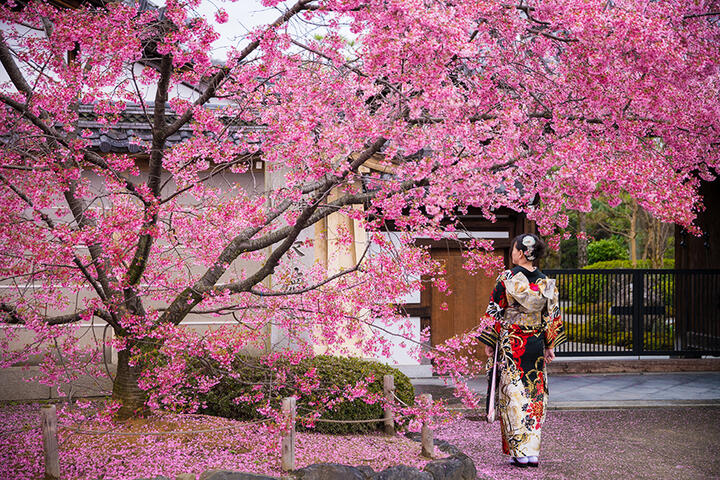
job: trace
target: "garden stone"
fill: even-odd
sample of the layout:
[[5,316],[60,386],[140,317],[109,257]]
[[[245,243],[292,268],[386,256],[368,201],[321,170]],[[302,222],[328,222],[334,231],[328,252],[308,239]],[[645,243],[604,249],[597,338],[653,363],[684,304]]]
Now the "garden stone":
[[147,478],[143,477],[144,478],[138,478],[134,480],[173,480],[170,478],[165,476],[159,475],[156,476],[151,478]]
[[249,473],[226,470],[209,470],[201,473],[199,480],[279,480],[279,478],[270,476],[260,475]]
[[429,463],[425,466],[424,471],[429,473],[433,476],[434,480],[474,480],[477,475],[475,466],[471,459],[465,454],[460,453],[447,458],[437,460]]
[[420,433],[416,432],[406,432],[405,435],[408,438],[414,441],[420,442],[422,437]]
[[191,473],[182,473],[175,476],[175,480],[197,480],[197,476],[195,474]]
[[432,475],[426,472],[421,471],[416,468],[402,465],[398,465],[386,469],[376,474],[373,478],[373,480],[433,480]]
[[438,448],[440,450],[445,453],[452,456],[461,453],[459,449],[453,445],[445,441],[435,439],[434,443]]
[[303,480],[366,480],[368,477],[363,469],[334,463],[325,463],[321,464],[314,464],[304,468],[295,471],[296,478]]
[[376,473],[371,467],[364,465],[360,465],[355,467],[356,468],[361,471],[362,471],[365,476],[369,479],[374,477]]

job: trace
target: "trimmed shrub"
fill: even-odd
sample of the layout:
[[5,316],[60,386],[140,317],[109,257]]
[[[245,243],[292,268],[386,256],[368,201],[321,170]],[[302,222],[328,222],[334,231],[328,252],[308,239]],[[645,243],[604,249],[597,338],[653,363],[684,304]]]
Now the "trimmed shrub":
[[605,239],[592,242],[587,246],[588,263],[591,264],[603,261],[626,259],[628,258],[628,254],[626,248],[615,239]]
[[[574,342],[603,345],[612,345],[630,349],[633,347],[633,333],[627,330],[626,325],[617,317],[609,315],[595,315],[585,324],[578,324],[566,323],[565,326],[568,339]],[[673,350],[674,329],[671,325],[656,333],[649,331],[644,332],[644,340],[645,350],[653,351]]]
[[[591,304],[608,300],[601,297],[607,286],[607,279],[604,275],[582,274],[581,275],[561,276],[558,282],[558,286],[560,293],[560,298],[566,299],[571,298],[578,304]],[[609,260],[591,264],[583,268],[583,270],[590,270],[597,269],[601,270],[622,269],[632,269],[633,267],[629,260]],[[673,301],[674,289],[674,281],[671,281],[662,286],[663,290],[661,294],[664,305],[671,305]],[[638,264],[636,268],[641,269],[651,268],[649,260],[637,261]],[[674,268],[674,259],[665,259],[663,267],[670,269]],[[568,312],[569,313],[583,313],[581,312]]]
[[[321,419],[340,420],[378,419],[383,417],[383,408],[379,403],[369,404],[361,399],[340,402],[326,410],[321,398],[324,394],[363,382],[370,376],[375,380],[367,384],[367,390],[372,393],[383,394],[383,376],[393,375],[397,397],[410,406],[414,404],[414,389],[408,377],[395,368],[376,362],[364,360],[320,355],[294,365],[282,363],[283,371],[286,367],[292,379],[286,378],[284,382],[275,382],[267,367],[260,365],[256,359],[242,358],[235,363],[234,379],[228,374],[202,398],[206,405],[203,413],[241,420],[249,420],[263,418],[255,409],[260,405],[247,402],[234,403],[235,398],[244,395],[252,395],[261,390],[276,408],[284,397],[297,396],[297,416],[304,416],[311,411],[322,411]],[[323,433],[341,434],[362,433],[383,429],[383,423],[369,423],[345,424],[317,422],[312,430]],[[313,367],[320,383],[319,387],[309,395],[303,394],[296,389],[280,385],[294,385],[296,379],[302,379]]]
[[563,309],[565,314],[591,315],[599,313],[603,313],[608,312],[610,308],[610,304],[603,302],[598,303],[591,303],[573,304],[568,306]]
[[579,304],[594,304],[600,301],[602,293],[606,290],[607,279],[604,275],[590,274],[579,274],[571,278],[568,282],[567,290],[569,297]]
[[[637,267],[633,267],[631,261],[626,259],[614,260],[602,261],[590,264],[582,268],[587,269],[633,269],[631,268],[647,269],[651,268],[650,264],[650,260],[637,260]],[[674,259],[663,259],[663,268],[670,269],[674,268]]]

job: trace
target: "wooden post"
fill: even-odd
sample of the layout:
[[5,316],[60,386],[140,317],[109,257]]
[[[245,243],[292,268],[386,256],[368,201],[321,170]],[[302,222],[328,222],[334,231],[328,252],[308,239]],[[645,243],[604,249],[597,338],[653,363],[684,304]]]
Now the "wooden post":
[[[430,458],[434,458],[434,434],[432,430],[428,425],[427,422],[423,422],[421,433],[421,443],[422,447],[421,451],[421,455]],[[428,405],[432,403],[432,394],[423,394],[420,396],[423,400],[423,403]]]
[[384,408],[384,417],[385,433],[388,435],[395,435],[394,418],[393,409],[389,406],[394,403],[394,393],[395,389],[394,384],[394,375],[384,375],[384,386],[383,388],[385,397],[388,405]]
[[290,418],[290,431],[281,439],[282,469],[285,471],[291,471],[295,469],[295,428],[296,406],[296,401],[295,397],[287,397],[283,399],[282,406],[282,412]]
[[45,468],[45,480],[58,480],[60,476],[57,433],[57,418],[55,404],[41,407],[41,418],[43,445]]

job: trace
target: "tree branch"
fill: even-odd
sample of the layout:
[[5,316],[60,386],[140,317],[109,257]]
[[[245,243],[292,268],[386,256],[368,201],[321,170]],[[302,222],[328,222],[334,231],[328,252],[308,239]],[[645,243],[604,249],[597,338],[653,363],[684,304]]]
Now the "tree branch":
[[[203,105],[211,99],[215,94],[217,90],[231,72],[229,68],[222,67],[210,80],[206,89],[193,104],[195,106]],[[300,0],[268,26],[266,32],[278,27],[290,20],[294,16],[301,12],[312,8],[309,4],[315,0]],[[193,109],[189,108],[170,125],[165,129],[168,137],[176,132],[189,121],[193,114]],[[235,60],[238,63],[244,60],[254,51],[260,46],[260,40],[255,40],[248,45],[243,49]]]
[[19,92],[24,93],[26,97],[26,103],[28,103],[33,93],[31,87],[27,82],[15,61],[10,50],[5,41],[4,36],[0,30],[0,62],[4,67],[13,84]]
[[[296,295],[308,292],[314,290],[339,278],[353,272],[358,271],[369,249],[370,244],[369,241],[361,257],[357,262],[355,266],[349,269],[341,271],[315,284],[303,288],[284,291],[268,291],[266,292],[251,288],[249,291],[252,295],[263,297]],[[237,283],[233,284],[217,285],[216,290],[221,291],[225,290],[234,291],[234,287]]]
[[[79,321],[91,314],[108,322],[108,323],[112,323],[112,319],[109,313],[101,310],[93,309],[84,309],[84,310],[71,314],[63,315],[52,317],[42,317],[44,322],[53,326],[74,323]],[[21,313],[15,307],[4,302],[0,302],[0,312],[4,312],[10,321],[5,322],[11,324],[25,324],[26,322]]]
[[[51,230],[55,230],[55,222],[45,213],[36,209],[33,201],[23,192],[15,186],[0,173],[0,181],[5,184],[22,200],[31,208],[37,212],[43,221]],[[104,285],[98,284],[96,279],[92,276],[85,266],[76,255],[73,255],[73,262],[78,268],[91,285],[98,295],[103,301],[107,301],[107,290],[104,290]],[[96,271],[100,272],[103,270],[98,268],[96,264]],[[97,259],[93,258],[93,263],[97,262]]]
[[714,12],[710,12],[698,14],[691,14],[685,15],[682,17],[686,19],[693,18],[704,17],[709,16],[713,16],[720,15],[720,11],[716,11]]

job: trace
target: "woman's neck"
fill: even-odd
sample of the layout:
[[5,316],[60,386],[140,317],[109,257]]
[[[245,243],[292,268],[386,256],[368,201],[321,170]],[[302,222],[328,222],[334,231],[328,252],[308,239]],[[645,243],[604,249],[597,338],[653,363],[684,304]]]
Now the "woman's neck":
[[518,266],[525,269],[530,272],[535,271],[536,267],[531,264],[532,263],[526,262],[521,262],[523,263],[518,263],[517,266]]

